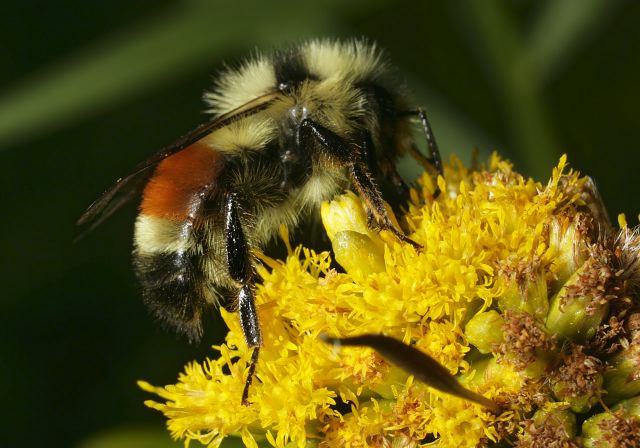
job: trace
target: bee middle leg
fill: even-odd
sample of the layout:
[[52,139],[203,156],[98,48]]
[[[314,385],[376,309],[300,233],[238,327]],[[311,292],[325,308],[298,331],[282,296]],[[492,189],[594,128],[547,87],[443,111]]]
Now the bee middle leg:
[[306,139],[313,138],[318,142],[329,157],[336,159],[348,168],[350,177],[355,188],[364,200],[380,228],[391,231],[399,240],[410,244],[417,248],[422,248],[419,244],[410,239],[392,222],[386,209],[383,198],[371,172],[367,165],[366,156],[356,145],[349,143],[329,129],[309,119],[301,121],[298,133],[298,144],[304,145]]
[[242,405],[248,405],[248,393],[255,371],[262,339],[255,300],[255,294],[253,282],[254,272],[249,247],[240,220],[236,193],[231,193],[227,196],[225,211],[225,227],[227,262],[230,277],[241,285],[238,294],[238,310],[241,327],[248,347],[253,349],[252,356],[249,363],[248,373],[242,396]]

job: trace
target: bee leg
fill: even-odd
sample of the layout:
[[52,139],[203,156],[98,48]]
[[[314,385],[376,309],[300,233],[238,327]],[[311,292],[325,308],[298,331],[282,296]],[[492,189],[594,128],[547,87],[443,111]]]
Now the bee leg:
[[255,302],[255,294],[253,284],[253,268],[248,244],[240,221],[236,193],[230,193],[227,198],[225,210],[225,226],[227,262],[230,277],[235,281],[241,284],[238,294],[238,309],[241,327],[248,347],[254,349],[249,364],[248,373],[242,396],[242,405],[248,405],[248,393],[255,371],[262,339]]
[[356,189],[367,204],[375,219],[380,228],[391,232],[400,240],[412,245],[419,250],[422,246],[406,236],[398,227],[394,225],[389,216],[385,207],[384,201],[371,175],[365,165],[361,163],[354,163],[349,166],[349,174]]
[[[409,154],[426,168],[430,164],[435,168],[436,172],[439,176],[444,176],[443,165],[439,149],[431,126],[424,109],[420,108],[410,111],[404,111],[399,114],[402,116],[417,116],[420,120],[429,151],[430,155],[430,158],[425,157],[414,145],[409,149]],[[433,194],[434,199],[438,197],[441,192],[439,187],[436,183],[436,188]]]
[[393,186],[397,195],[401,198],[405,198],[409,196],[409,187],[402,177],[401,177],[396,168],[396,165],[393,160],[384,158],[378,162],[375,152],[372,147],[373,146],[370,135],[367,133],[363,133],[361,146],[363,157],[370,172],[375,172],[376,168],[379,168],[382,175],[388,178]]
[[248,394],[255,372],[256,365],[259,357],[259,353],[262,340],[255,301],[255,296],[252,284],[246,284],[241,289],[238,296],[238,308],[241,325],[248,347],[253,349],[252,355],[250,361],[246,380],[242,395],[242,404],[248,407]]
[[306,119],[301,122],[298,131],[298,144],[309,143],[305,139],[312,137],[320,144],[328,156],[337,160],[348,168],[351,179],[354,186],[372,212],[380,228],[391,231],[398,239],[412,245],[417,248],[422,248],[419,244],[409,238],[392,222],[386,209],[385,204],[379,189],[366,163],[365,154],[358,150],[357,146],[348,142],[330,130],[311,120]]
[[409,195],[410,188],[398,172],[394,164],[391,163],[384,167],[383,173],[388,177],[395,190],[396,194],[401,198],[407,198]]
[[373,229],[377,225],[375,216],[374,215],[371,209],[367,209],[366,211],[367,223],[368,228]]

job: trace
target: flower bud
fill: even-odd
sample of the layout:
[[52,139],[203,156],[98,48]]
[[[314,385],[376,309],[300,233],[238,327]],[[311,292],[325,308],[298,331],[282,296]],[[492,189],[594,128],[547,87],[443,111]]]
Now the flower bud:
[[546,321],[546,326],[552,334],[578,342],[586,342],[594,336],[598,327],[609,312],[609,297],[606,293],[608,283],[613,277],[613,273],[610,267],[604,264],[598,259],[590,258],[575,272],[552,299],[549,312]]
[[338,231],[334,236],[332,243],[335,259],[351,276],[365,276],[372,273],[385,271],[384,253],[383,248],[373,242],[367,235],[354,231]]
[[589,242],[588,233],[592,220],[589,216],[579,212],[572,220],[566,216],[556,216],[552,218],[549,229],[549,244],[550,248],[555,249],[557,255],[554,259],[554,263],[556,271],[556,277],[551,284],[551,291],[556,292],[565,284],[578,268],[580,268],[587,258],[586,244]]
[[640,395],[620,402],[611,409],[615,411],[622,410],[626,415],[637,418],[640,418]]
[[640,397],[635,397],[621,402],[612,408],[611,412],[605,412],[594,415],[585,421],[582,426],[582,432],[583,446],[586,448],[608,448],[640,446]]
[[534,414],[533,421],[536,426],[540,426],[551,423],[562,428],[566,434],[568,439],[576,436],[577,432],[577,428],[576,417],[574,413],[567,409],[553,409],[549,410],[541,409]]
[[522,376],[509,365],[504,363],[499,363],[495,357],[481,359],[474,362],[470,363],[469,372],[461,377],[461,383],[467,386],[499,385],[507,389],[515,392],[521,389],[523,382]]
[[508,285],[503,296],[498,299],[498,304],[502,310],[507,310],[522,311],[528,313],[537,318],[543,319],[547,314],[549,306],[547,292],[547,286],[545,278],[539,274],[530,280],[526,280],[521,284],[512,283]]
[[523,425],[524,430],[519,439],[517,446],[524,448],[530,448],[543,446],[547,442],[555,446],[560,446],[569,448],[577,446],[575,439],[577,431],[576,417],[574,413],[567,409],[550,408],[552,409],[538,409],[531,420],[526,420]]
[[357,232],[361,234],[366,235],[373,239],[377,239],[377,233],[371,230],[368,225],[366,213],[359,198],[352,191],[347,191],[346,193],[338,196],[330,202],[324,201],[321,206],[321,216],[323,224],[331,241],[333,241],[336,233],[347,230]]
[[603,392],[602,388],[603,378],[602,371],[604,367],[602,363],[599,359],[584,353],[582,346],[576,345],[573,346],[569,355],[566,355],[562,365],[553,373],[550,379],[550,386],[553,393],[557,400],[567,402],[572,410],[577,413],[583,413],[589,411],[593,405],[599,402]]
[[494,310],[479,313],[470,319],[465,328],[465,335],[469,343],[475,346],[479,352],[485,354],[491,352],[494,345],[502,342],[504,337],[503,332],[504,319],[502,318],[501,314]]
[[[571,381],[557,381],[552,384],[552,390],[555,396],[558,400],[567,402],[572,410],[577,413],[583,413],[587,412],[599,401],[600,393],[588,393],[582,394],[572,392],[573,382]],[[603,380],[601,374],[595,374],[591,382],[595,390],[600,391]]]
[[604,397],[605,403],[614,403],[621,399],[631,397],[640,393],[640,339],[633,342],[621,351],[608,360],[610,367],[604,374],[604,387],[607,391],[607,395]]
[[321,207],[321,216],[328,235],[332,243],[335,259],[350,275],[365,276],[371,273],[384,271],[385,267],[384,258],[384,246],[377,234],[369,228],[365,211],[360,200],[354,193],[349,191],[330,202],[324,202]]
[[525,312],[533,316],[537,319],[542,320],[546,317],[549,307],[547,291],[547,282],[539,267],[536,266],[539,262],[531,262],[524,260],[517,260],[513,257],[504,261],[500,267],[500,274],[504,281],[504,292],[498,299],[498,305],[502,311],[518,311]]
[[492,349],[500,354],[499,361],[511,364],[517,371],[522,373],[529,378],[541,378],[556,350],[555,339],[547,333],[530,313],[507,311],[504,313],[503,336],[503,342]]

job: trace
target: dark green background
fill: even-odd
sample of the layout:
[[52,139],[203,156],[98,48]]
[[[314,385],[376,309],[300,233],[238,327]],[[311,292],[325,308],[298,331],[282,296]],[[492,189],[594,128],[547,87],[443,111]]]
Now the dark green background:
[[[149,318],[140,300],[129,262],[134,207],[124,210],[79,244],[73,244],[75,221],[82,211],[110,183],[140,160],[202,121],[200,94],[223,60],[236,60],[250,51],[310,37],[368,36],[386,48],[421,103],[427,107],[444,153],[458,152],[466,161],[472,147],[477,144],[485,155],[493,148],[515,161],[521,171],[545,180],[561,152],[567,152],[572,165],[595,178],[613,216],[623,210],[635,225],[638,212],[638,143],[640,91],[640,2],[608,0],[510,1],[399,1],[233,2],[161,1],[59,2],[35,1],[4,3],[0,23],[0,189],[2,212],[0,239],[2,283],[0,321],[0,446],[157,446],[166,438],[163,418],[141,404],[148,396],[137,389],[134,381],[144,378],[155,384],[173,383],[185,362],[210,354],[206,343],[193,347],[160,330]],[[214,320],[205,340],[213,343],[225,329]]]

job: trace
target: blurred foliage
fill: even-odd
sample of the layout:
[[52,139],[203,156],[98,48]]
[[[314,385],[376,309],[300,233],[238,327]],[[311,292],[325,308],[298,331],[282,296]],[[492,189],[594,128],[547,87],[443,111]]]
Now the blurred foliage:
[[[385,47],[421,104],[427,107],[443,152],[467,155],[476,144],[484,154],[495,148],[518,164],[519,170],[544,179],[563,151],[573,165],[596,179],[612,215],[623,210],[635,224],[640,184],[634,181],[640,160],[636,135],[640,100],[640,2],[618,0],[496,1],[370,1],[261,2],[165,1],[59,2],[35,1],[5,3],[0,25],[2,54],[0,77],[0,187],[4,209],[0,242],[3,253],[0,328],[0,394],[4,398],[2,446],[143,446],[142,439],[163,440],[163,436],[138,430],[109,432],[110,428],[143,427],[164,428],[163,418],[141,405],[146,396],[134,384],[141,377],[156,384],[172,382],[185,362],[207,356],[208,345],[191,346],[160,330],[145,313],[128,261],[134,208],[120,213],[90,237],[74,245],[74,222],[84,208],[119,175],[202,120],[200,95],[223,60],[235,61],[255,48],[267,48],[309,37],[367,36]],[[215,343],[223,332],[220,319],[212,317],[207,341]]]
[[176,448],[182,446],[182,443],[174,441],[169,438],[165,429],[161,427],[157,428],[127,427],[122,427],[108,430],[91,436],[79,444],[77,448]]

